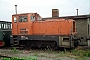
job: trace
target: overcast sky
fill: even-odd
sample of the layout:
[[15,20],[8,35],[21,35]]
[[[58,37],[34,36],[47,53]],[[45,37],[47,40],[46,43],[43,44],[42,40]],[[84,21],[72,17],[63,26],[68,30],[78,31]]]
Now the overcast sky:
[[59,9],[59,16],[66,16],[70,15],[68,16],[76,15],[76,9],[78,8],[79,9],[79,13],[80,15],[85,14],[83,15],[88,14],[90,13],[90,0],[0,0],[0,20],[4,20],[11,21],[12,17],[11,18],[12,14],[15,14],[15,6],[13,5],[17,5],[18,14],[19,13],[26,13],[35,12],[39,13],[42,17],[51,17],[52,15],[52,9],[57,8],[55,9]]

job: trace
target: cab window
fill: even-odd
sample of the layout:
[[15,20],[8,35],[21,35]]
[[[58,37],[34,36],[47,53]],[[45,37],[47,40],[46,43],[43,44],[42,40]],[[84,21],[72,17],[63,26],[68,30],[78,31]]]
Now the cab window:
[[27,16],[19,16],[19,22],[27,22],[28,21]]
[[38,21],[42,20],[42,18],[40,17],[38,17]]
[[14,22],[17,22],[17,20],[15,16],[14,18]]
[[30,16],[30,20],[33,21],[35,21],[35,16]]

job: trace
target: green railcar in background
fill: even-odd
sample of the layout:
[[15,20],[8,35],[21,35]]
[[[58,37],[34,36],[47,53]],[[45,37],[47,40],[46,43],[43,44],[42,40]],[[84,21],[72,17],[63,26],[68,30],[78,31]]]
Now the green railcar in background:
[[4,36],[3,41],[5,42],[5,46],[10,46],[10,39],[11,31],[3,31]]
[[3,40],[3,33],[0,28],[0,41]]
[[1,44],[0,42],[1,46],[10,46],[10,38],[12,26],[11,22],[4,21],[0,21],[0,38]]
[[3,33],[0,28],[0,46],[4,46],[4,42],[3,39],[4,38]]

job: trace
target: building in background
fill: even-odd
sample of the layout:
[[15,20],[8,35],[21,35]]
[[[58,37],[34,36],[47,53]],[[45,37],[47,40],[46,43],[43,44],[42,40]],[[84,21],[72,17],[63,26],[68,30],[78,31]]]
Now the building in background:
[[52,18],[58,18],[59,16],[59,10],[57,9],[52,9]]
[[[90,36],[90,15],[89,14],[87,15],[81,15],[73,16],[69,16],[59,17],[59,10],[57,9],[52,9],[52,17],[42,18],[43,20],[50,19],[54,18],[54,19],[58,18],[58,19],[62,18],[67,19],[74,19],[76,22],[77,36],[78,37],[82,37],[86,38],[86,37]],[[55,15],[55,13],[56,13],[56,14]]]

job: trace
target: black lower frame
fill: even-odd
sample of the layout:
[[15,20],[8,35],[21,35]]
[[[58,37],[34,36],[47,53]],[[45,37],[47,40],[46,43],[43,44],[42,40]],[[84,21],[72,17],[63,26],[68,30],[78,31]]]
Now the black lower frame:
[[[50,44],[50,45],[56,45],[54,47],[57,46],[57,47],[61,47],[59,46],[59,37],[60,37],[60,35],[13,35],[13,37],[12,36],[10,41],[11,44],[14,44],[13,39],[14,39],[14,37],[17,38],[18,45],[25,45],[27,46],[32,44],[34,44],[35,46],[40,45],[40,44],[43,45],[45,44],[47,45]],[[70,39],[70,45],[73,44],[71,43],[72,40]],[[69,36],[71,38],[71,36]],[[56,43],[54,44],[54,43]],[[71,47],[71,46],[70,47]]]

